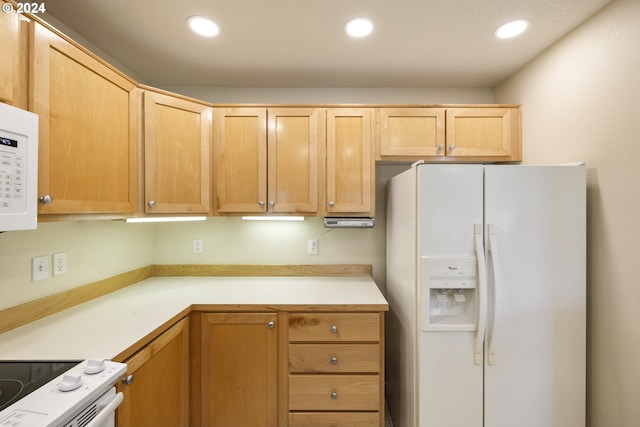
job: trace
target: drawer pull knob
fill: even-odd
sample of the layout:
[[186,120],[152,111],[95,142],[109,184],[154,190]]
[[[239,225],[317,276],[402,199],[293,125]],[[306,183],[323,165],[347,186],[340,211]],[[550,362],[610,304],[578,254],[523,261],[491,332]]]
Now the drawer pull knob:
[[331,363],[334,365],[336,365],[338,362],[338,360],[336,356],[333,356],[331,359]]
[[44,195],[39,198],[40,203],[45,204],[51,204],[54,200],[52,196],[48,195]]
[[122,383],[126,385],[130,385],[133,383],[134,379],[134,375],[132,374],[125,377],[122,379]]
[[273,329],[275,326],[275,322],[271,321],[270,320],[267,324],[268,328]]
[[336,398],[337,400],[337,393],[335,390],[331,392],[331,398],[335,400]]
[[336,325],[332,325],[330,331],[331,329],[331,332],[335,334],[336,332],[337,334],[338,329]]

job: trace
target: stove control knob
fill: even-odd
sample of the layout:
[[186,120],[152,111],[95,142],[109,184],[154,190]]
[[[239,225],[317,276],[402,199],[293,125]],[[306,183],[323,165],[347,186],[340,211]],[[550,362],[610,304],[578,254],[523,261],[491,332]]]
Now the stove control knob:
[[90,375],[98,374],[104,370],[106,365],[104,359],[89,359],[85,368],[84,369],[84,373]]
[[81,375],[71,374],[64,374],[62,382],[57,386],[60,391],[66,392],[74,390],[78,388],[82,385],[82,380]]

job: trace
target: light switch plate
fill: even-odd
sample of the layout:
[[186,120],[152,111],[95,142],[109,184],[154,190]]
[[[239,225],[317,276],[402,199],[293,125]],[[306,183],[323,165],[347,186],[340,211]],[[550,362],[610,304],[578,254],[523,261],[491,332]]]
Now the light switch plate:
[[38,256],[32,258],[32,282],[43,280],[49,278],[48,263],[48,256]]

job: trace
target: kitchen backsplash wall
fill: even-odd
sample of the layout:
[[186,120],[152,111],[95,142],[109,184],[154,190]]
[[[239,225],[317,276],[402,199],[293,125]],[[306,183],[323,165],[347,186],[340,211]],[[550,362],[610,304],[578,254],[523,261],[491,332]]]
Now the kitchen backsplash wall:
[[[85,221],[81,222],[61,222],[39,223],[36,231],[13,231],[0,234],[0,310],[9,307],[63,291],[151,264],[153,252],[153,228],[148,223],[134,228],[122,221]],[[49,278],[41,281],[31,282],[31,259],[35,256],[48,256]],[[52,253],[67,252],[67,274],[52,278]]]
[[[374,229],[324,229],[322,218],[308,218],[304,221],[280,223],[243,221],[239,218],[210,218],[205,222],[153,224],[126,224],[122,221],[93,221],[38,223],[38,230],[0,233],[0,310],[9,307],[86,284],[151,264],[329,264],[340,263],[373,265],[374,280],[384,289],[385,267],[385,196],[387,179],[405,169],[409,165],[386,165],[377,167],[376,180],[377,217]],[[48,255],[49,263],[49,279],[31,283],[31,257]],[[68,274],[56,277],[51,276],[51,255],[59,252],[67,252]],[[307,240],[311,238],[319,238],[319,255],[307,255]],[[203,254],[193,254],[193,239],[203,240]]]
[[[387,165],[376,167],[376,226],[371,229],[324,229],[323,218],[307,218],[301,222],[291,222],[245,221],[237,217],[218,217],[210,218],[205,222],[157,224],[154,233],[154,263],[159,264],[372,264],[374,280],[384,291],[386,254],[385,222],[386,180],[406,169],[410,165]],[[318,238],[318,255],[307,255],[307,240]],[[192,243],[194,239],[203,240],[203,254],[193,254]]]

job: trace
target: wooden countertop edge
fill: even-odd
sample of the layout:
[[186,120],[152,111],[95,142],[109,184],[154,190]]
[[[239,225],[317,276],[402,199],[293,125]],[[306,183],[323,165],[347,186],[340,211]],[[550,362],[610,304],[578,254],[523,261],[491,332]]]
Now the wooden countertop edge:
[[238,277],[246,276],[267,277],[283,276],[318,277],[372,277],[372,265],[354,264],[328,264],[288,265],[247,265],[243,264],[219,265],[189,264],[187,265],[154,265],[152,269],[154,277],[178,276],[215,276]]
[[197,312],[230,312],[288,312],[292,313],[299,312],[342,312],[347,311],[351,312],[368,313],[374,312],[377,313],[388,311],[389,307],[388,304],[342,304],[320,305],[296,304],[271,304],[267,305],[259,304],[193,304],[173,316],[144,337],[128,348],[116,355],[112,360],[119,362],[124,362],[135,354],[175,324],[192,313]]
[[380,312],[389,310],[388,304],[326,304],[322,305],[300,304],[199,304],[194,304],[190,307],[192,312],[245,312],[249,311],[254,312],[342,312],[344,311],[355,312]]
[[266,277],[283,276],[318,277],[372,277],[372,265],[356,264],[336,264],[326,265],[319,264],[315,265],[150,265],[88,284],[74,288],[15,306],[0,310],[0,334],[107,294],[151,277],[194,276],[202,277],[211,276],[237,277],[248,276]]

